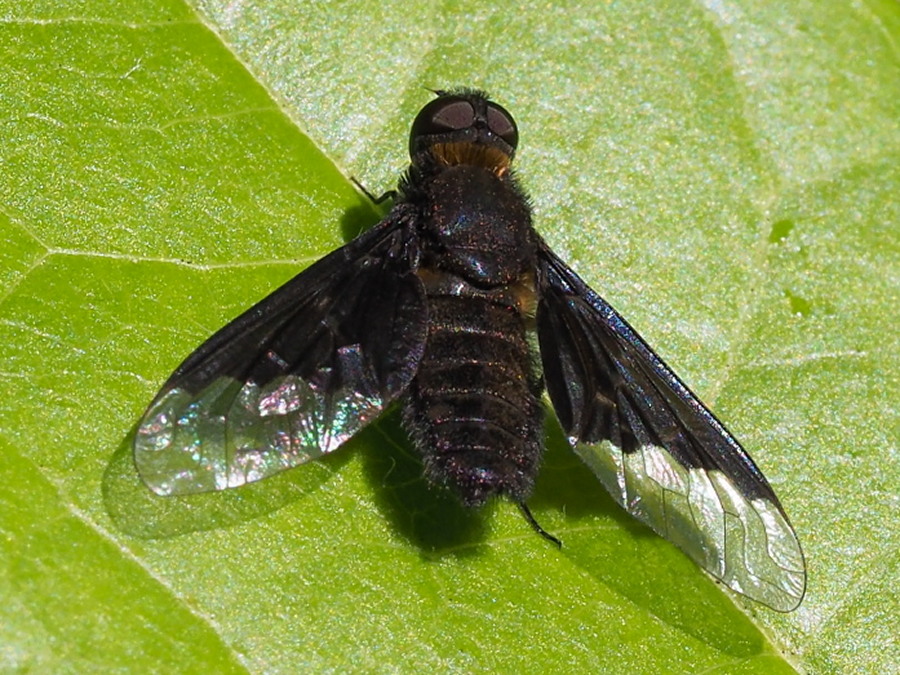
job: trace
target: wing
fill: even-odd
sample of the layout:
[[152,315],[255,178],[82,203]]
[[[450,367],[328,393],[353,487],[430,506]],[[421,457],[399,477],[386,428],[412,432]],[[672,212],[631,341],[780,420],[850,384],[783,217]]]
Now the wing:
[[187,494],[241,486],[331,452],[381,413],[385,407],[405,389],[415,373],[424,350],[427,316],[423,285],[415,273],[418,252],[410,218],[398,206],[382,223],[308,268],[212,336],[180,365],[161,389],[138,425],[133,446],[136,465],[144,482],[159,495]]
[[539,255],[537,327],[546,385],[561,424],[577,453],[591,468],[622,507],[681,548],[702,567],[736,591],[780,611],[791,611],[801,602],[805,589],[805,565],[797,538],[776,495],[756,465],[726,429],[611,306],[598,296],[542,242]]

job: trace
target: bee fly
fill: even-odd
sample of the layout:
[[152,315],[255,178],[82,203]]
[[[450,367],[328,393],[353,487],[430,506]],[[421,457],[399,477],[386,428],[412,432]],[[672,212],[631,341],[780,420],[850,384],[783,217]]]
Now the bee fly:
[[[525,507],[542,459],[543,387],[572,446],[622,507],[683,549],[698,564],[733,589],[782,612],[797,607],[805,591],[805,571],[800,547],[782,506],[766,479],[735,439],[627,323],[547,246],[532,226],[528,200],[510,168],[519,136],[512,115],[481,92],[467,89],[438,93],[414,119],[409,142],[411,165],[400,183],[393,208],[381,223],[311,266],[212,336],[180,365],[156,396],[137,427],[133,454],[141,477],[157,495],[179,495],[237,487],[332,452],[397,401],[404,424],[421,456],[428,481],[450,487],[468,507],[502,495],[517,503],[534,527],[546,536]],[[536,331],[541,369],[529,341],[530,330]]]

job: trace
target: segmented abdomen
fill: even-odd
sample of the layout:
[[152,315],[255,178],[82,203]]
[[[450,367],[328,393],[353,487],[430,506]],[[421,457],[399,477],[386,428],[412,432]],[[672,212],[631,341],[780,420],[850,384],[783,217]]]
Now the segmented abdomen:
[[423,457],[426,475],[431,481],[448,483],[468,505],[475,507],[494,495],[504,494],[519,502],[524,501],[530,493],[542,452],[543,407],[539,399],[541,390],[526,336],[525,320],[512,290],[480,291],[456,278],[452,290],[443,292],[426,282],[429,312],[429,332],[425,352],[404,404],[404,423]]

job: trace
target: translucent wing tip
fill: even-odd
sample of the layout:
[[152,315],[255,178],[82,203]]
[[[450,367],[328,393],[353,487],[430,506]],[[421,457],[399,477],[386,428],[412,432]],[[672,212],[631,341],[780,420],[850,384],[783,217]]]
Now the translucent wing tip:
[[142,479],[152,491],[161,496],[184,495],[221,490],[254,482],[333,451],[381,413],[385,404],[379,397],[364,395],[352,388],[323,393],[308,382],[295,376],[275,378],[264,387],[227,377],[219,378],[196,395],[178,386],[168,390],[153,402],[138,425],[133,445],[135,464]]
[[777,611],[788,612],[796,608],[804,596],[806,581],[804,558],[793,529],[777,505],[765,499],[748,499],[726,475],[719,471],[684,467],[665,450],[653,445],[642,446],[636,452],[624,453],[610,443],[586,444],[570,439],[579,454],[623,508],[680,548],[699,565],[730,588]]
[[196,397],[182,388],[174,388],[159,396],[149,407],[137,428],[133,445],[135,465],[143,481],[156,494],[162,496],[193,494],[221,489],[225,473],[223,419],[217,425],[205,414],[201,405],[202,397]]

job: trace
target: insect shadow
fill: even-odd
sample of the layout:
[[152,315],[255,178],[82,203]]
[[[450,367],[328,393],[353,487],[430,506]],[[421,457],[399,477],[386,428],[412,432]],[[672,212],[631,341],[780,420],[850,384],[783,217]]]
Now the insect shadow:
[[[422,464],[401,426],[397,410],[389,413],[339,450],[301,467],[237,489],[175,497],[159,497],[147,489],[137,473],[132,457],[133,429],[125,437],[109,461],[101,484],[106,510],[119,529],[130,536],[145,539],[158,539],[235,526],[271,513],[311,495],[334,478],[355,455],[359,457],[373,499],[392,529],[421,550],[424,557],[472,554],[489,536],[489,530],[496,508],[509,505],[499,501],[481,510],[466,509],[450,491],[431,485],[422,477]],[[569,450],[559,429],[550,427],[543,471],[531,502],[536,514],[563,514],[562,532],[585,518],[608,517],[641,535],[655,536],[625,515],[607,495],[582,489],[596,479]],[[534,538],[533,530],[522,526],[522,538]]]

